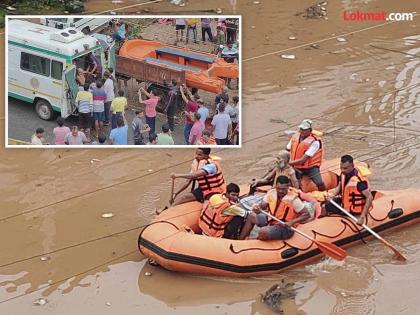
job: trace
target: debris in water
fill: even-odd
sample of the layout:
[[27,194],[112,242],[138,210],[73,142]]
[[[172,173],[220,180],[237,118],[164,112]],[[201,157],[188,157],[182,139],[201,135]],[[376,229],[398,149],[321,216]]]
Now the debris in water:
[[100,162],[101,160],[94,158],[95,159],[91,159],[90,163],[93,164],[95,162]]
[[260,1],[253,1],[253,4],[258,5],[256,4],[260,4]]
[[104,213],[100,216],[103,218],[111,218],[115,215],[112,213]]
[[217,14],[221,14],[222,13],[222,9],[221,8],[217,8],[216,11]]
[[251,28],[254,29],[257,27],[253,25],[252,24]]
[[44,305],[48,303],[48,300],[44,298],[40,298],[36,300],[32,303],[35,305],[40,306]]
[[121,0],[112,0],[111,2],[115,4],[123,3],[123,1]]
[[320,2],[322,3],[315,4],[305,9],[306,13],[305,17],[313,19],[314,18],[321,18],[326,16],[327,12],[326,8],[324,7],[326,4],[326,2]]
[[282,119],[277,119],[274,118],[270,119],[270,122],[277,123],[286,123],[286,121]]
[[341,294],[344,298],[345,297],[348,295],[344,292],[341,292]]
[[153,172],[153,169],[148,169],[148,172]]
[[290,40],[294,40],[298,39],[294,36],[289,36],[288,40],[289,39]]
[[339,42],[346,42],[347,40],[343,37],[338,37],[335,39]]
[[5,8],[10,11],[14,11],[17,9],[11,6],[9,6]]
[[281,55],[281,58],[286,59],[292,59],[290,60],[296,59],[295,55]]
[[112,15],[117,15],[117,13],[113,11],[108,12]]
[[111,306],[111,303],[110,302],[106,302],[106,306]]
[[316,49],[320,49],[320,45],[318,44],[311,44],[310,47]]
[[145,272],[145,276],[150,276],[153,274],[150,272]]
[[270,289],[266,291],[264,295],[261,295],[261,301],[269,307],[273,311],[278,314],[283,314],[284,311],[280,308],[282,300],[295,298],[296,292],[299,288],[295,288],[294,283],[285,283],[284,279],[282,279],[281,283],[273,285]]
[[42,261],[46,261],[50,259],[50,257],[48,256],[44,256],[40,257],[41,262]]
[[356,80],[358,76],[358,74],[357,73],[353,73],[350,75],[350,79],[352,80]]

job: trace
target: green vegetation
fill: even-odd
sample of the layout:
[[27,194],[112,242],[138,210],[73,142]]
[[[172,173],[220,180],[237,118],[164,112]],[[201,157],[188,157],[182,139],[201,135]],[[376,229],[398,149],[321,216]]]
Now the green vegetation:
[[[0,27],[4,27],[5,15],[9,15],[20,14],[24,15],[26,14],[30,15],[39,14],[47,15],[48,14],[59,14],[76,13],[82,13],[84,8],[82,0],[40,0],[36,1],[30,0],[6,0],[4,4],[0,8]],[[16,10],[9,10],[8,7],[14,8]]]

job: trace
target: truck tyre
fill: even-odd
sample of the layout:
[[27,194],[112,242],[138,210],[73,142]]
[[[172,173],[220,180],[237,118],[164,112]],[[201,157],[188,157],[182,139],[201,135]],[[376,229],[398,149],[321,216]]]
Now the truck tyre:
[[46,120],[51,120],[54,116],[55,114],[49,102],[43,99],[38,99],[35,104],[35,109],[37,114],[41,119]]

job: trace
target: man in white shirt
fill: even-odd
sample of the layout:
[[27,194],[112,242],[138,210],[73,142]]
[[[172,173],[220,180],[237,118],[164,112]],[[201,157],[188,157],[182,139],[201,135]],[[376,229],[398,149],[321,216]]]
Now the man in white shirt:
[[307,176],[316,184],[319,191],[324,191],[326,188],[320,173],[320,167],[323,157],[323,145],[320,136],[316,134],[312,131],[312,121],[305,118],[299,126],[299,131],[294,135],[293,135],[286,148],[290,153],[290,160],[289,164],[295,168],[298,179],[305,175]]
[[41,145],[48,144],[45,142],[44,135],[44,129],[42,128],[37,128],[34,134],[32,135],[31,140],[31,144],[34,145]]
[[184,35],[184,31],[186,27],[186,20],[182,18],[178,19],[175,19],[176,38],[176,40],[175,44],[177,44],[179,40],[179,31],[181,32],[181,36],[180,40],[182,43]]
[[110,117],[110,112],[111,104],[114,98],[115,98],[115,95],[114,90],[115,92],[114,82],[111,77],[111,73],[107,70],[104,74],[105,81],[103,87],[105,91],[106,95],[106,99],[104,105],[105,118],[104,125],[109,125]]
[[221,103],[219,107],[219,111],[218,114],[213,117],[212,124],[214,127],[214,136],[217,144],[220,145],[228,145],[228,136],[230,133],[231,127],[232,125],[231,120],[229,115],[224,112],[225,110],[225,104]]

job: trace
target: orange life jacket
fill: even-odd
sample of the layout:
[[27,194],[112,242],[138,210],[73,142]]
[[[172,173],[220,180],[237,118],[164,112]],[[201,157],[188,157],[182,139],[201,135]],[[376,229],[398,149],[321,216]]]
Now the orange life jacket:
[[366,197],[362,193],[358,191],[357,187],[357,183],[363,181],[367,182],[369,189],[370,185],[368,179],[360,174],[360,172],[356,165],[357,174],[351,177],[347,183],[345,181],[345,175],[341,173],[341,183],[340,181],[341,187],[342,199],[343,207],[348,210],[355,214],[359,214],[362,213],[364,207],[366,202]]
[[291,138],[291,142],[290,159],[293,160],[301,159],[314,141],[319,141],[320,147],[318,151],[313,156],[308,158],[304,163],[294,165],[295,168],[300,169],[305,169],[310,168],[316,166],[320,167],[323,157],[323,144],[320,136],[316,135],[313,133],[304,139],[302,141],[300,137],[300,132],[298,132]]
[[223,236],[225,229],[227,225],[235,216],[221,216],[222,211],[231,205],[229,201],[227,200],[220,205],[216,207],[211,206],[210,202],[206,202],[201,213],[199,221],[199,226],[205,235],[219,238]]
[[[199,187],[200,188],[205,199],[213,194],[218,193],[222,194],[226,192],[226,188],[225,183],[220,164],[216,161],[209,159],[205,160],[201,160],[198,163],[195,159],[192,164],[191,171],[193,173],[201,169],[205,164],[209,164],[211,163],[216,165],[217,171],[215,174],[211,174],[202,176],[196,179]],[[194,189],[194,184],[193,187]]]
[[[282,198],[280,202],[277,199],[277,194],[276,189],[273,189],[268,192],[268,207],[271,214],[284,222],[287,222],[292,220],[298,216],[296,212],[293,207],[293,201],[295,198],[299,198],[303,201],[314,203],[316,203],[315,208],[314,214],[314,218],[317,218],[321,212],[321,208],[320,204],[316,202],[316,199],[312,197],[308,194],[294,188],[290,187],[287,195]],[[278,224],[281,224],[275,220],[269,218],[267,222],[271,225]]]

